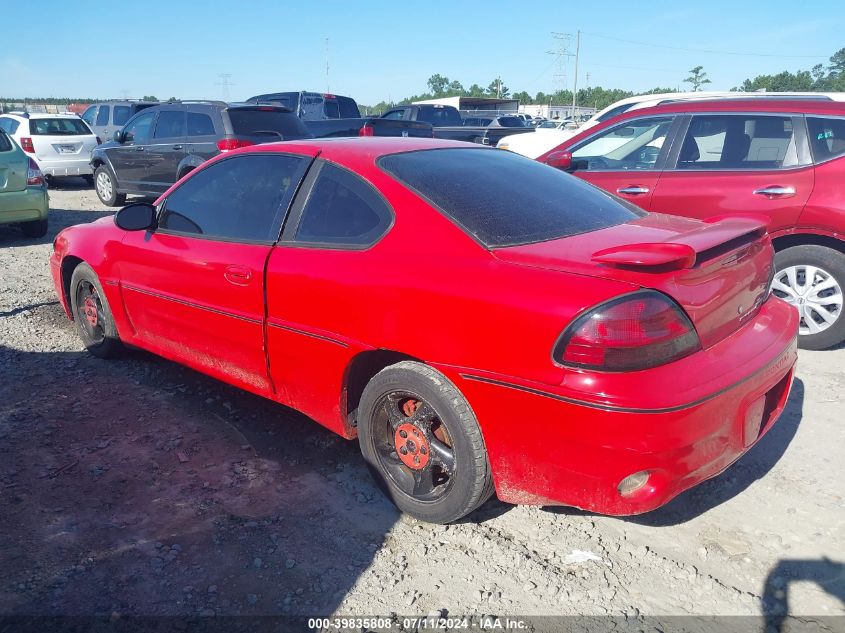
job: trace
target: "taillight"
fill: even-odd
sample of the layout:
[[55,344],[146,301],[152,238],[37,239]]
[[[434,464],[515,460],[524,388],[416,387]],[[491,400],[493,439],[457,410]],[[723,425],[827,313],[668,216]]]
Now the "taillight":
[[375,135],[373,126],[364,124],[359,130],[358,135],[362,137],[371,137]]
[[43,174],[37,164],[32,158],[28,158],[27,182],[27,186],[38,186],[43,185],[44,181]]
[[224,138],[217,141],[217,146],[220,151],[223,152],[234,150],[240,148],[255,145],[252,141],[234,138]]
[[21,137],[20,142],[21,140],[21,147],[24,152],[31,153],[35,153],[35,152],[32,140],[30,137]]
[[648,290],[625,295],[599,305],[576,319],[563,333],[553,351],[553,358],[561,364],[610,371],[627,371],[647,369],[680,359],[700,349],[699,338],[689,318],[671,299],[655,291]]

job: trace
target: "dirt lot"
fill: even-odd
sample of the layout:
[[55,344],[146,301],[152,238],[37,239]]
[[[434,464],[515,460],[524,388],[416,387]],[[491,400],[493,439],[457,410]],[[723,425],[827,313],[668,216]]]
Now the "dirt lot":
[[842,449],[845,436],[845,350],[802,352],[788,409],[778,424],[751,452],[729,470],[650,515],[627,519],[596,516],[566,508],[508,507],[493,500],[460,525],[435,527],[398,515],[371,482],[354,443],[347,443],[298,414],[142,352],[111,363],[88,356],[56,301],[46,261],[57,229],[109,213],[81,181],[64,183],[51,191],[51,233],[42,240],[27,240],[15,229],[0,226],[0,613],[5,614],[420,614],[767,614],[845,615],[845,493]]

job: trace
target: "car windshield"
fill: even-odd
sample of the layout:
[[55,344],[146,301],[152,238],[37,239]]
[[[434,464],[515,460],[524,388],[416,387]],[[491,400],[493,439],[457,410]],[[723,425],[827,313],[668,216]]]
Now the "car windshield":
[[36,119],[30,119],[29,126],[31,135],[62,135],[66,136],[81,135],[89,135],[93,134],[81,118],[40,118]]
[[249,136],[266,136],[268,141],[287,140],[293,140],[311,137],[307,128],[297,116],[289,112],[258,107],[256,108],[232,108],[228,110],[228,115],[232,125],[232,130],[236,135]]
[[639,209],[557,169],[509,152],[483,149],[453,149],[449,148],[409,152],[382,157],[379,161],[380,167],[421,195],[488,249],[546,241],[597,230],[631,221],[645,214]]

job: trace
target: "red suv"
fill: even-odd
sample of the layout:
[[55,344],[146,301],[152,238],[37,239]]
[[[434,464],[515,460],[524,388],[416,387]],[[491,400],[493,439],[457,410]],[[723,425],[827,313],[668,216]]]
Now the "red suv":
[[772,292],[797,307],[801,316],[799,346],[808,349],[825,349],[845,340],[845,318],[842,314],[845,283],[845,103],[812,98],[792,99],[752,98],[746,99],[683,101],[625,113],[577,135],[537,159],[565,170],[649,211],[706,219],[731,214],[765,215],[776,252]]

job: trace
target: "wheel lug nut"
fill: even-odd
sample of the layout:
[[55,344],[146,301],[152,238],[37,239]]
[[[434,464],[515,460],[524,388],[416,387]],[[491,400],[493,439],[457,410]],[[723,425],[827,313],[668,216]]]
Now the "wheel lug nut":
[[403,446],[403,447],[400,448],[400,453],[402,453],[404,455],[408,453],[408,452],[407,448]]
[[414,462],[415,464],[419,464],[420,462],[420,460],[418,456],[415,456],[414,458]]
[[402,438],[406,438],[407,436],[408,435],[406,431],[402,430],[401,429],[400,433],[399,433]]
[[427,453],[425,446],[422,446],[420,449],[420,453],[424,455]]

